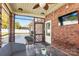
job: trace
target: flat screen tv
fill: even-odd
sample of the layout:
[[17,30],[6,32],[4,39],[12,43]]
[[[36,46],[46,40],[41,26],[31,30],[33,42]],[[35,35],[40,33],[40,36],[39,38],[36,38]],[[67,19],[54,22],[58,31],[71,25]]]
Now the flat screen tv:
[[77,11],[73,11],[75,12],[72,12],[68,14],[58,17],[59,19],[59,25],[61,26],[65,25],[78,24],[78,15]]

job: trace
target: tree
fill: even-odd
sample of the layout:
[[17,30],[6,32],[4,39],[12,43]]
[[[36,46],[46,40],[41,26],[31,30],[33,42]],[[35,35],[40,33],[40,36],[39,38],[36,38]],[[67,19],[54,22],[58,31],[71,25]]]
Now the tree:
[[8,20],[9,22],[9,17],[5,11],[5,10],[2,9],[2,16],[1,14],[2,18],[1,16],[2,20],[2,29],[7,29],[8,27],[8,23],[9,25]]
[[32,22],[27,25],[29,28],[30,30],[33,26]]
[[2,28],[4,29],[8,28],[8,20],[6,19],[2,19]]
[[15,29],[20,29],[21,27],[20,23],[19,22],[15,22]]
[[74,21],[72,20],[77,20],[79,18],[76,16],[69,16],[69,20]]

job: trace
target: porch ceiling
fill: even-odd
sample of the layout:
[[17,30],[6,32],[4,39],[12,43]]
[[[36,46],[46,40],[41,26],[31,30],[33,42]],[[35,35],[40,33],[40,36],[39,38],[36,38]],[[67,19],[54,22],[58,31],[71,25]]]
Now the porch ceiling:
[[[62,3],[61,4],[59,3],[53,3],[49,4],[49,9],[47,11],[43,9],[40,7],[36,9],[32,9],[33,7],[36,3],[11,3],[7,4],[10,9],[16,14],[26,15],[31,16],[42,17],[46,17],[44,16],[52,12],[53,11],[54,11],[65,4]],[[18,8],[22,8],[23,10],[24,11],[19,11]],[[45,14],[44,15],[40,13],[44,12]]]

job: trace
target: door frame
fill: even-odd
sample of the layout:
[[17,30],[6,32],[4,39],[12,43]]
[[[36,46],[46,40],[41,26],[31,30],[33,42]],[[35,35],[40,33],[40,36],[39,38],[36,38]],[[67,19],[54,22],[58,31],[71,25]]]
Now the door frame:
[[[44,18],[40,18],[40,19],[44,20],[44,22],[35,22],[35,18],[39,18],[39,17],[34,17],[34,44],[35,43],[45,42],[45,30],[44,32],[45,25],[45,19]],[[42,32],[44,33],[40,34],[36,34],[36,27],[35,26],[38,24],[42,24]],[[36,39],[36,35],[42,35],[42,41],[37,42]]]
[[[51,44],[53,42],[47,43],[49,42],[46,42],[46,36],[50,39],[51,42],[52,38],[52,24],[51,20],[49,20],[45,22],[45,41],[46,43]],[[46,25],[48,23],[50,23],[50,37],[46,35]]]

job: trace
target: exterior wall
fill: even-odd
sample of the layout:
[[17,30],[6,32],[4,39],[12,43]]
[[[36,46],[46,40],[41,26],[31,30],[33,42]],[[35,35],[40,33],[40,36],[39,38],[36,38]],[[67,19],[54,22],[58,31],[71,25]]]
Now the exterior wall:
[[[53,12],[46,16],[46,22],[48,19],[52,20],[52,42],[51,46],[55,45],[52,43],[56,43],[64,46],[65,47],[72,46],[70,47],[74,46],[78,48],[79,48],[79,24],[68,25],[62,26],[58,26],[58,17],[61,16],[62,16],[68,13],[78,10],[79,6],[79,4],[77,3],[70,3],[72,4],[67,4],[61,7],[57,10],[54,12]],[[69,6],[67,9],[66,6]]]

